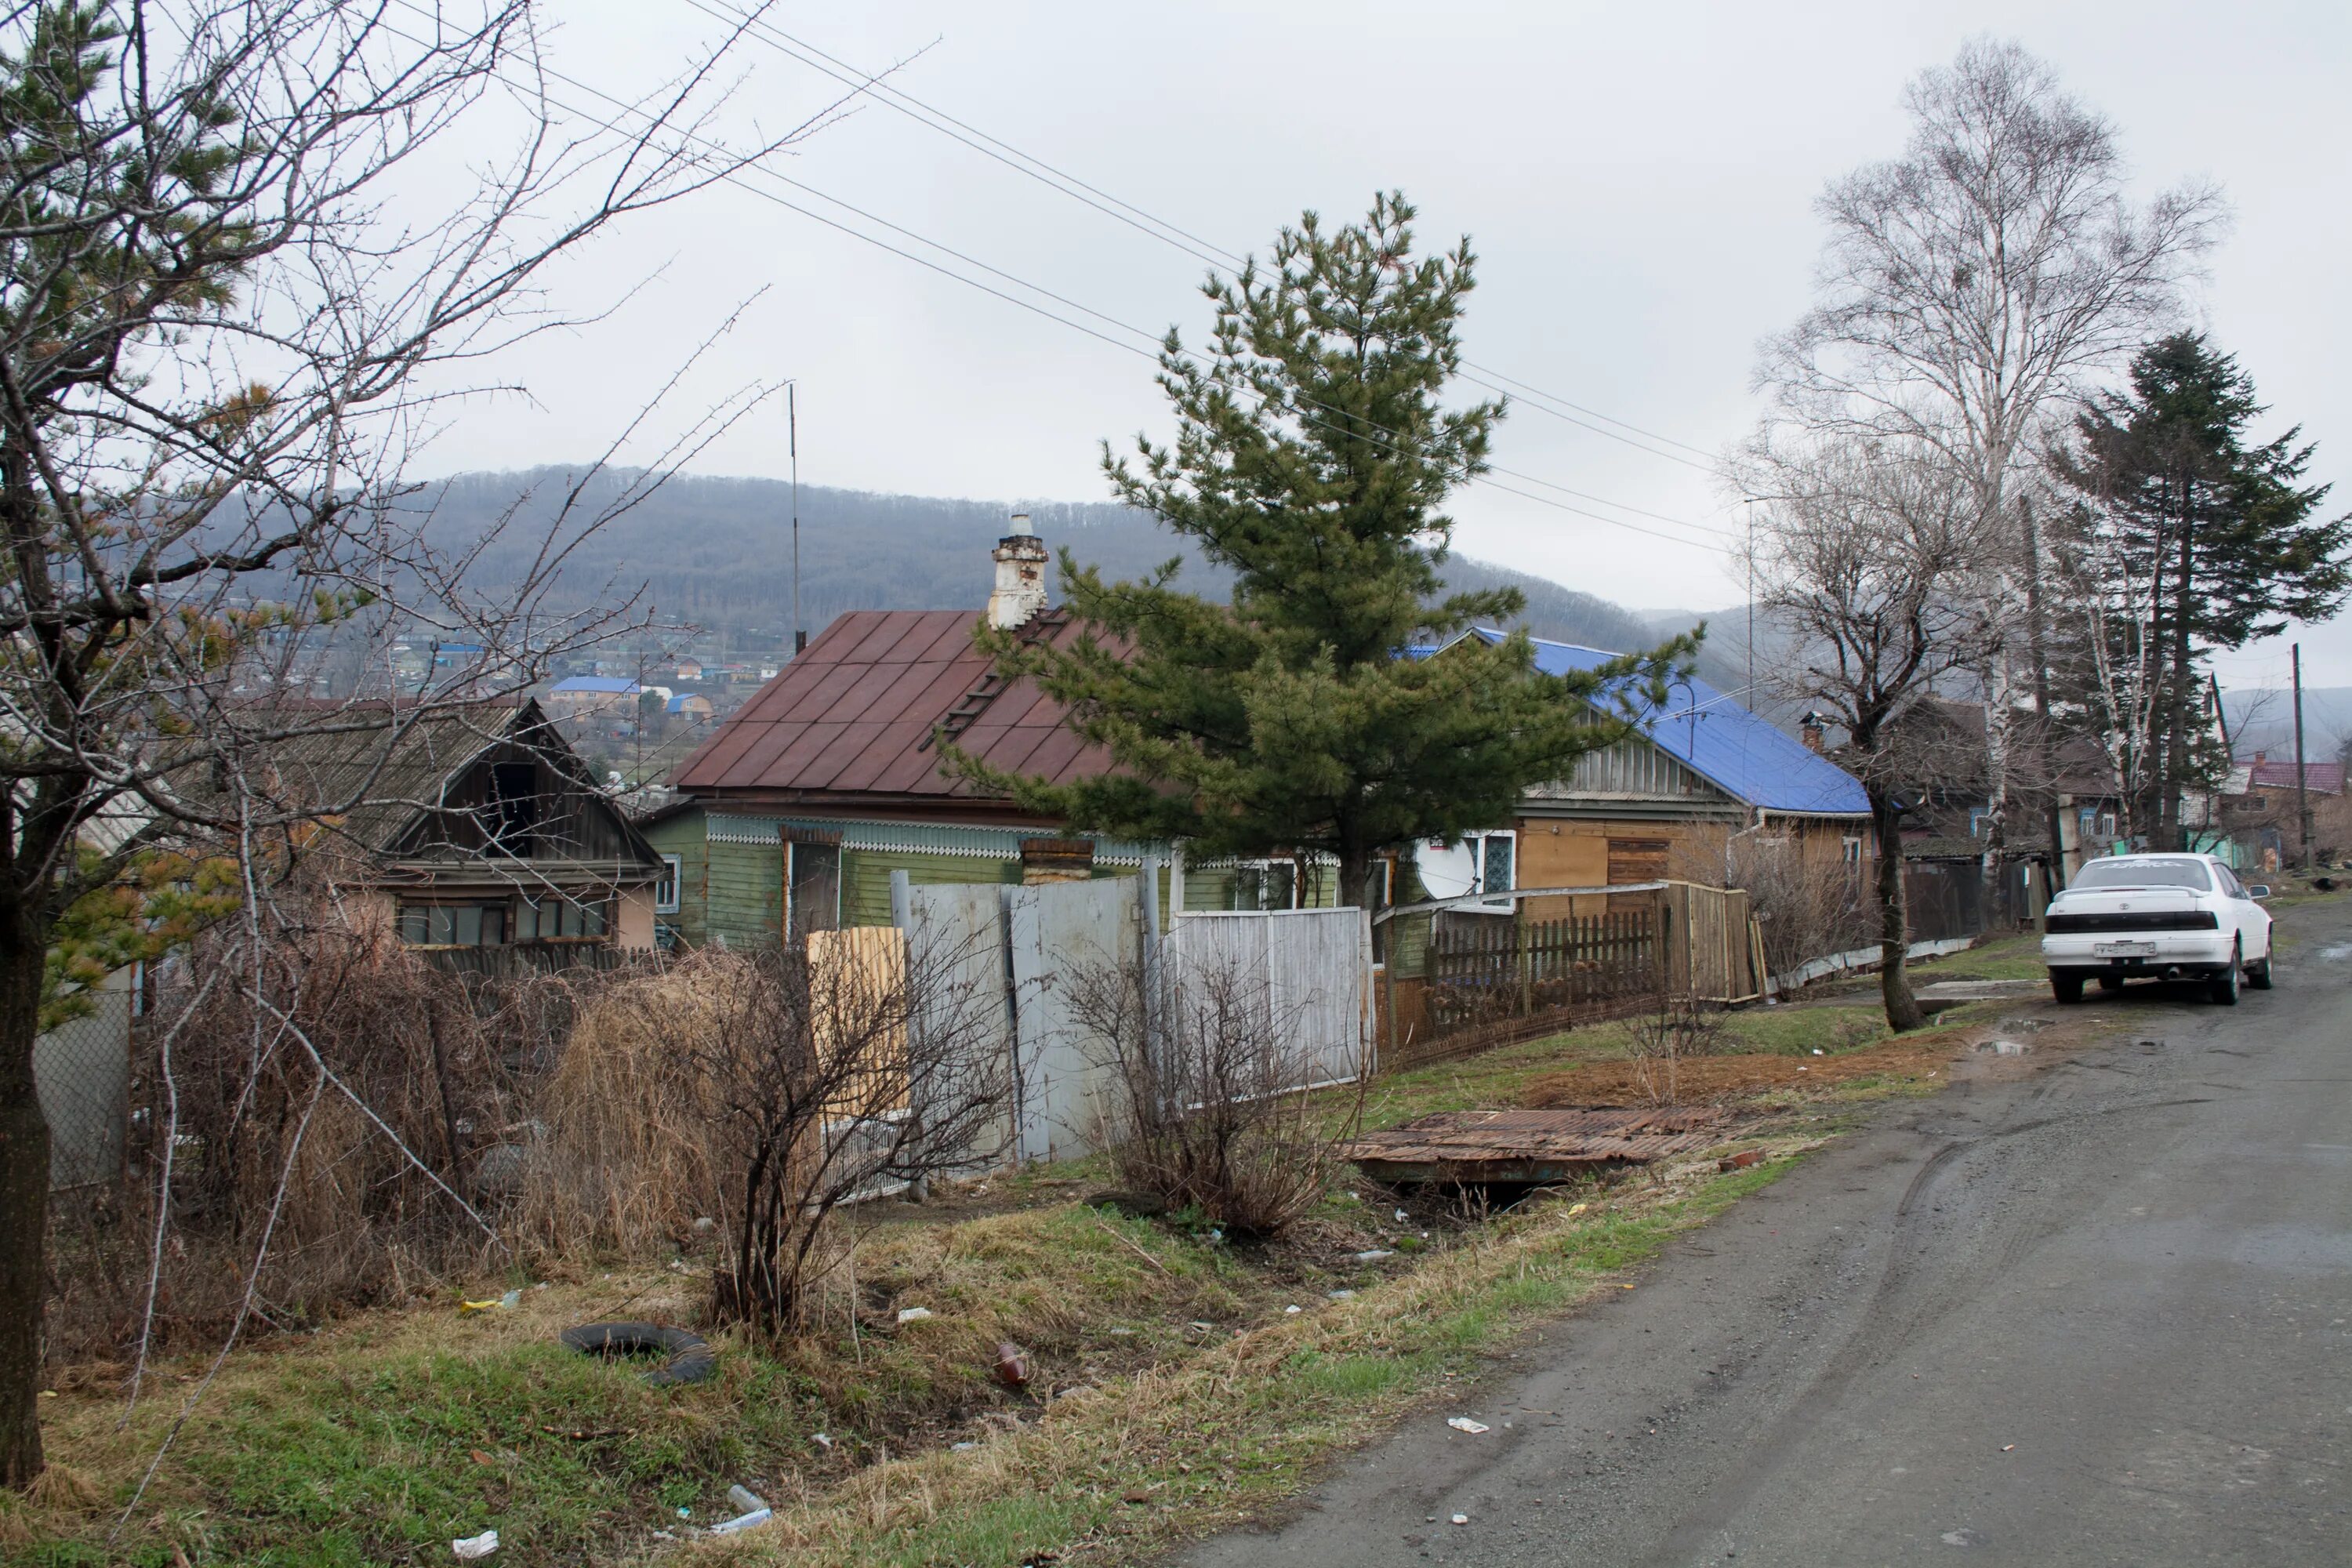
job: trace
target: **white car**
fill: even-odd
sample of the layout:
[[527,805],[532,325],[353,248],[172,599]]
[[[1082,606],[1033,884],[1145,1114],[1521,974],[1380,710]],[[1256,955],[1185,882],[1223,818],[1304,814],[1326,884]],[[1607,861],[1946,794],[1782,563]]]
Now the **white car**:
[[2054,999],[2064,1005],[2081,1001],[2085,982],[2095,978],[2103,989],[2116,990],[2130,978],[2202,980],[2212,1002],[2234,1005],[2241,984],[2260,990],[2272,987],[2272,916],[2256,900],[2268,896],[2268,887],[2243,885],[2219,858],[2200,854],[2141,854],[2089,860],[2048,907],[2042,946]]

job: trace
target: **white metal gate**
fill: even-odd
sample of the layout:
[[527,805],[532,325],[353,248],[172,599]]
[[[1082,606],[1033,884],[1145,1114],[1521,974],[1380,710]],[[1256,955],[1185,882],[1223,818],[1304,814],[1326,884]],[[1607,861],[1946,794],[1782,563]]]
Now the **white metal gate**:
[[1117,878],[1024,887],[987,884],[913,886],[901,871],[893,876],[893,921],[908,933],[910,963],[944,963],[957,966],[943,992],[994,1021],[992,1031],[1012,1055],[1019,1089],[1006,1143],[1023,1160],[1066,1159],[1097,1149],[1118,1108],[1108,1100],[1113,1054],[1087,1037],[1071,1016],[1072,989],[1092,974],[1136,968],[1149,950],[1181,985],[1183,973],[1224,965],[1255,980],[1271,1037],[1279,1040],[1296,1088],[1349,1081],[1364,1070],[1370,1036],[1370,946],[1366,914],[1356,908],[1182,915],[1164,938],[1155,931],[1157,877]]
[[1262,977],[1266,1028],[1302,1087],[1351,1081],[1362,1072],[1370,1037],[1371,967],[1369,923],[1361,909],[1348,908],[1187,914],[1178,917],[1164,946],[1179,974],[1209,963]]

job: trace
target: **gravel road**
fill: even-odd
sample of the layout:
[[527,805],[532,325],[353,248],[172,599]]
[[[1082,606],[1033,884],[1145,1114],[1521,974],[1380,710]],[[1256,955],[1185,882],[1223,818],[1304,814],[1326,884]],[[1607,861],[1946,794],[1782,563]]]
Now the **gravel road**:
[[[1933,1100],[1904,1103],[1682,1242],[1607,1300],[1526,1340],[1496,1376],[1345,1464],[1286,1523],[1199,1542],[1180,1559],[1192,1568],[1423,1563],[1815,1568],[1846,1564],[2344,1564],[2352,1560],[2352,904],[2329,902],[2287,912],[2277,989],[2221,1009],[2136,987],[2062,1015],[2115,1027],[2114,1041],[2060,1059],[1992,1059]],[[1444,1426],[1458,1413],[1492,1426],[1475,1436]]]

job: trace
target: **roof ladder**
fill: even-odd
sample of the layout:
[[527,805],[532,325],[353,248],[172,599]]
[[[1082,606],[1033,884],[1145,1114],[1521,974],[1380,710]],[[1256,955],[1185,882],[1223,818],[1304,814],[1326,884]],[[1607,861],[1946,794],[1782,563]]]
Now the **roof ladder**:
[[[918,745],[918,751],[929,750],[941,739],[953,743],[974,723],[1012,683],[1002,678],[992,660],[978,680],[947,712]],[[1048,639],[1069,622],[1069,614],[1066,606],[1055,606],[1038,615],[1024,625],[1016,634],[1021,646],[1033,647]]]

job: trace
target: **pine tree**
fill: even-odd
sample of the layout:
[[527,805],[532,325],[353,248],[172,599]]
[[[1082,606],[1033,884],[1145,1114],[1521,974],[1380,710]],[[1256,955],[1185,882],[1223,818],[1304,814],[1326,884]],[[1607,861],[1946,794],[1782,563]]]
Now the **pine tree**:
[[2210,651],[2237,648],[2283,630],[2290,620],[2324,621],[2342,607],[2352,582],[2345,553],[2352,540],[2352,516],[2321,516],[2330,486],[2302,483],[2315,449],[2295,426],[2268,443],[2252,444],[2249,428],[2264,412],[2249,374],[2200,334],[2181,331],[2147,346],[2132,362],[2129,391],[2098,400],[2078,421],[2077,452],[2060,470],[2081,501],[2084,549],[2103,552],[2144,590],[2133,599],[2152,607],[2139,635],[2162,652],[2164,681],[2149,780],[2158,795],[2149,813],[2159,846],[2180,847],[2179,797],[2210,768],[2201,721],[2200,659]]
[[1381,850],[1508,821],[1526,785],[1563,775],[1579,754],[1619,738],[1617,725],[1592,722],[1587,700],[1611,692],[1659,698],[1689,638],[1565,680],[1538,674],[1523,631],[1496,642],[1464,637],[1433,658],[1414,655],[1475,625],[1507,624],[1524,606],[1514,589],[1440,595],[1454,521],[1441,510],[1449,492],[1483,470],[1501,401],[1448,408],[1440,401],[1459,365],[1458,328],[1475,275],[1468,239],[1444,254],[1413,257],[1411,205],[1397,193],[1379,195],[1364,223],[1328,231],[1312,212],[1277,238],[1269,261],[1203,285],[1217,319],[1205,363],[1169,333],[1158,378],[1178,417],[1172,447],[1139,437],[1134,460],[1103,450],[1104,468],[1118,497],[1151,513],[1235,577],[1228,604],[1181,592],[1175,560],[1139,581],[1110,582],[1062,552],[1062,591],[1079,631],[1060,647],[1024,643],[1016,633],[980,634],[1003,672],[1031,674],[1118,766],[1107,775],[1056,786],[953,759],[968,776],[1082,830],[1186,839],[1202,857],[1325,853],[1338,859],[1343,900],[1360,899]]

